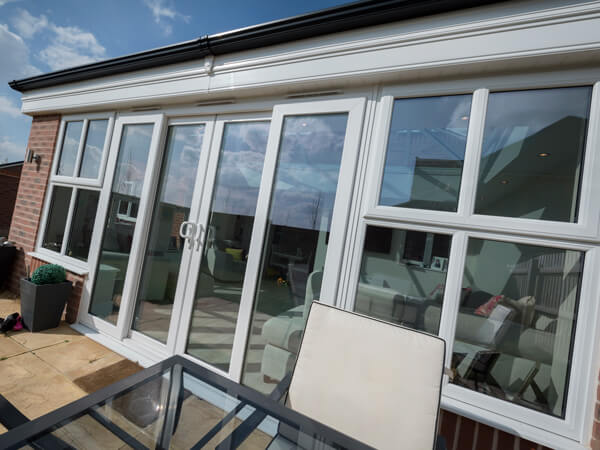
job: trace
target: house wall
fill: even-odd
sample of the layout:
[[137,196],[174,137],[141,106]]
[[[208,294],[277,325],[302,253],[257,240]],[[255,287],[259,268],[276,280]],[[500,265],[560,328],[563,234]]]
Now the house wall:
[[[15,242],[18,248],[17,258],[9,282],[9,290],[19,293],[19,279],[25,275],[25,265],[29,263],[32,273],[36,268],[48,263],[25,254],[34,250],[46,192],[60,124],[60,115],[35,117],[32,124],[28,145],[43,157],[39,165],[34,162],[24,164],[9,238]],[[548,448],[506,432],[448,411],[441,410],[439,432],[446,440],[448,450],[464,450],[483,449],[498,450],[511,449],[544,450]],[[65,318],[68,323],[76,322],[85,277],[67,271],[67,278],[73,282],[73,290],[68,302]],[[593,439],[590,444],[592,449],[600,450],[600,385],[599,388],[599,398],[595,412],[594,432]]]
[[6,168],[0,170],[0,236],[8,236],[9,231],[17,194],[22,167],[21,165],[17,165]]
[[[34,250],[47,187],[61,119],[59,115],[34,116],[27,146],[42,158],[39,162],[24,163],[14,205],[14,212],[10,226],[9,239],[14,242],[17,248],[17,252],[12,271],[7,283],[8,290],[19,294],[19,280],[26,275],[26,266],[29,265],[32,272],[38,267],[47,263],[31,257],[26,254]],[[67,305],[66,320],[70,323],[75,322],[83,285],[83,278],[75,274],[68,272],[66,277],[73,282],[74,286],[72,293]]]

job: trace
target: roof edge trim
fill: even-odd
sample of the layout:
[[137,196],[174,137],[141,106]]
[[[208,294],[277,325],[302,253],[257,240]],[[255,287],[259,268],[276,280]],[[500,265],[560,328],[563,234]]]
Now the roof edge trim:
[[383,24],[494,3],[506,0],[368,0],[356,2],[301,15],[204,37],[164,47],[26,78],[9,82],[11,88],[23,93],[32,90],[146,69],[198,59],[211,55],[217,56],[229,53],[253,49],[370,26]]

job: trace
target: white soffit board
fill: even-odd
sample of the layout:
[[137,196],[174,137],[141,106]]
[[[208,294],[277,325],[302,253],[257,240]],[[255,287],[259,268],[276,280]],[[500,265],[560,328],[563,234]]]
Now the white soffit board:
[[507,62],[512,68],[581,62],[584,58],[587,65],[600,63],[600,0],[555,7],[556,2],[538,2],[513,2],[390,24],[217,57],[211,74],[207,73],[202,60],[32,91],[23,96],[23,113],[34,114],[47,112],[76,111],[104,108],[124,108],[152,103],[193,102],[212,94],[245,96],[273,92],[274,88],[292,89],[310,83],[322,87],[363,82],[366,77],[373,83],[408,74],[412,78],[439,75],[442,68],[447,75],[470,74],[507,68]]

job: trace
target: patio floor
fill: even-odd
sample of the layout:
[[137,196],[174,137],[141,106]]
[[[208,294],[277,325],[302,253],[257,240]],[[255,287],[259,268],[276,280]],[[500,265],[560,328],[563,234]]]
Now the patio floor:
[[[38,417],[132,374],[143,368],[75,331],[62,321],[60,327],[42,332],[32,333],[26,330],[0,334],[0,393],[25,415],[30,419]],[[20,312],[20,300],[10,293],[0,293],[0,318],[15,312]],[[0,433],[6,432],[5,428],[0,424]]]

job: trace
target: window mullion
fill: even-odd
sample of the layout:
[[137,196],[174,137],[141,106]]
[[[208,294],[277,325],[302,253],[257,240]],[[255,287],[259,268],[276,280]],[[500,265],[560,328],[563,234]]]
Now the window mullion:
[[477,183],[480,159],[481,155],[487,103],[489,93],[488,89],[477,89],[473,95],[465,152],[465,157],[458,206],[458,215],[467,218],[473,214],[477,188]]
[[[463,274],[467,248],[468,237],[466,232],[460,231],[453,234],[450,250],[448,269],[440,319],[439,334],[446,342],[446,367],[451,367],[452,350],[454,339],[456,324],[456,320],[460,304]],[[448,377],[444,374],[444,384],[448,383]]]
[[71,226],[73,218],[73,214],[75,206],[77,194],[79,189],[77,187],[73,187],[71,195],[71,201],[70,199],[69,209],[65,226],[65,230],[64,237],[62,242],[60,254],[65,255],[66,250],[70,236],[71,232]]

